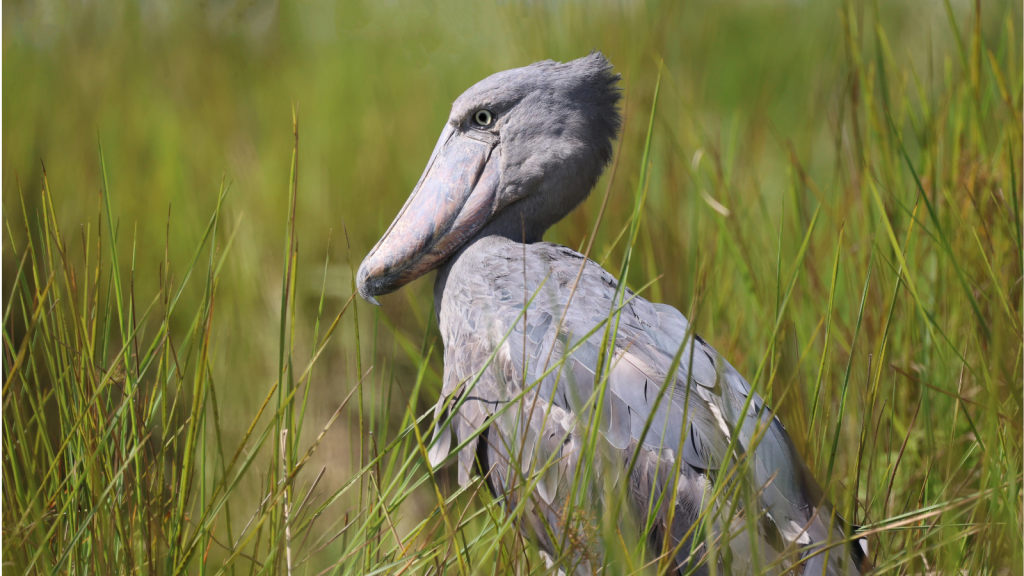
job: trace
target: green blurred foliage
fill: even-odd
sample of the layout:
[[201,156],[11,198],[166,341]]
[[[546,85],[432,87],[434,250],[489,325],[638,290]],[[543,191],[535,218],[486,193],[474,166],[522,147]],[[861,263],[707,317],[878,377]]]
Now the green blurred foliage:
[[[692,297],[692,283],[684,280],[698,251],[695,221],[710,216],[694,209],[695,182],[686,169],[698,154],[719,159],[730,197],[720,199],[763,247],[774,245],[784,195],[791,185],[790,146],[809,176],[833,199],[853,192],[837,178],[836,131],[850,82],[840,3],[783,1],[538,3],[412,2],[142,2],[118,3],[8,2],[4,4],[3,203],[7,215],[20,213],[20,195],[30,215],[36,211],[44,161],[63,230],[97,221],[101,186],[97,142],[106,150],[113,205],[121,226],[121,255],[135,256],[141,270],[157,266],[167,246],[172,263],[186,261],[214,206],[222,177],[230,183],[226,215],[238,225],[220,305],[239,335],[275,316],[286,209],[293,106],[297,109],[300,135],[298,215],[302,269],[317,279],[331,237],[334,259],[327,295],[345,299],[350,292],[343,221],[356,264],[384,230],[417,180],[454,97],[489,73],[547,58],[564,61],[598,48],[606,53],[625,79],[627,126],[622,141],[640,143],[659,62],[664,61],[665,87],[658,120],[648,232],[642,239],[654,254],[638,283],[663,273],[654,295],[681,307]],[[955,44],[940,3],[854,3],[854,14],[876,14],[898,61],[911,65],[933,98],[941,90]],[[630,212],[640,146],[626,146],[596,250],[603,255]],[[430,281],[423,281],[384,301],[394,322],[423,331],[428,319]],[[548,240],[580,246],[596,214],[600,198],[594,198],[548,235]],[[983,30],[997,47],[1009,4],[985,5]],[[262,352],[257,343],[239,337],[227,352],[243,358]],[[158,276],[147,272],[136,279],[139,297],[156,292]],[[769,257],[753,261],[755,277],[771,278],[776,264]],[[764,333],[771,315],[763,311],[748,333],[731,338],[753,338]],[[735,326],[745,313],[724,309],[708,316]],[[9,217],[16,245],[23,245],[23,220]],[[311,281],[307,305],[315,306],[320,282]],[[758,285],[757,295],[770,302],[775,287]],[[17,266],[11,250],[4,251],[4,271]],[[960,2],[953,8],[967,21],[971,6]],[[784,240],[795,250],[800,235],[788,234]]]
[[[829,181],[829,116],[841,94],[847,72],[835,64],[843,59],[843,31],[835,4],[785,2],[681,3],[520,4],[267,2],[147,3],[118,4],[6,3],[4,31],[4,206],[17,209],[17,178],[30,206],[41,181],[40,159],[47,164],[61,218],[76,225],[95,217],[100,180],[96,140],[106,149],[116,210],[129,231],[138,223],[138,261],[146,262],[163,253],[166,211],[171,206],[172,259],[184,257],[213,208],[222,174],[233,185],[228,208],[244,216],[238,251],[253,252],[258,260],[279,257],[278,232],[283,230],[293,105],[298,109],[300,132],[300,208],[305,256],[324,253],[328,231],[347,219],[356,256],[370,247],[416,181],[454,97],[489,73],[547,58],[566,61],[596,48],[604,51],[625,77],[630,117],[637,121],[648,106],[659,59],[664,59],[667,78],[662,119],[674,125],[677,141],[656,148],[666,155],[691,157],[705,135],[721,147],[730,146],[774,206],[785,184],[782,142],[791,140],[818,180]],[[927,70],[926,39],[934,35],[951,42],[941,8],[930,6],[910,24],[911,6],[885,4],[885,23],[901,59],[906,51]],[[578,241],[594,209],[590,204],[553,235],[556,240]],[[621,173],[635,177],[636,146],[625,151]],[[657,186],[651,198],[688,193],[686,180],[669,189]],[[625,177],[612,207],[630,206]],[[739,145],[724,141],[732,121],[739,121]],[[633,141],[646,127],[633,120],[624,139]]]
[[[119,3],[8,2],[4,4],[3,201],[8,214],[19,211],[19,191],[33,213],[45,161],[64,229],[97,220],[100,186],[97,141],[107,152],[113,201],[122,227],[122,255],[130,256],[134,236],[137,262],[143,267],[162,258],[169,230],[171,262],[186,259],[214,207],[221,178],[231,183],[226,214],[240,221],[231,265],[238,268],[225,300],[243,330],[246,319],[277,302],[267,270],[278,271],[285,211],[293,104],[299,116],[301,256],[306,263],[322,263],[332,229],[335,255],[343,254],[342,221],[347,221],[355,261],[371,247],[416,181],[454,97],[489,73],[547,58],[566,61],[596,48],[604,51],[625,77],[628,122],[624,142],[639,140],[659,61],[664,58],[666,85],[660,120],[670,130],[658,131],[658,170],[650,201],[655,209],[693,193],[691,179],[674,164],[688,164],[697,150],[729,155],[746,192],[760,196],[776,218],[787,183],[787,145],[792,144],[811,177],[822,184],[834,181],[833,132],[849,71],[843,68],[844,37],[839,4],[790,2],[461,3],[272,1],[184,3],[142,1]],[[942,83],[942,56],[950,53],[952,37],[939,4],[882,3],[878,9],[899,60],[911,60],[932,90]],[[685,248],[689,215],[652,210],[653,225],[671,235],[653,247],[661,271],[692,269]],[[625,148],[610,214],[623,215],[631,205],[630,180],[637,175],[638,146]],[[578,246],[597,211],[593,199],[552,233],[548,239]],[[668,300],[681,306],[688,296],[684,282],[662,281]],[[335,297],[347,296],[346,266],[339,266],[328,290]],[[999,36],[1004,7],[986,9],[986,29]],[[157,277],[148,273],[137,278],[140,294],[153,293]],[[623,220],[621,216],[602,229],[601,239],[609,243]],[[416,306],[425,306],[428,281],[414,287]],[[4,270],[15,265],[10,249],[4,253]],[[14,218],[15,238],[21,243],[23,224]]]
[[[81,250],[79,227],[99,225],[102,182],[97,145],[104,149],[122,262],[136,262],[133,290],[146,302],[157,292],[164,252],[179,270],[189,259],[215,208],[221,180],[230,183],[218,244],[232,242],[217,295],[216,375],[230,396],[223,418],[242,427],[275,377],[293,118],[298,118],[299,339],[308,338],[324,281],[330,318],[351,295],[351,272],[397,212],[420,175],[453,100],[468,86],[494,72],[548,58],[565,61],[599,48],[623,76],[626,122],[617,174],[592,256],[616,270],[622,245],[612,246],[632,210],[646,123],[658,70],[664,73],[652,149],[652,175],[639,245],[642,262],[629,278],[634,288],[658,277],[647,296],[687,311],[697,293],[709,294],[695,320],[700,331],[743,373],[752,377],[767,346],[773,350],[771,369],[809,382],[822,352],[820,328],[839,228],[847,222],[836,303],[836,349],[826,380],[837,389],[847,364],[872,242],[893,258],[866,180],[880,186],[901,243],[917,193],[881,116],[856,117],[865,100],[886,98],[912,159],[930,153],[922,175],[926,189],[961,190],[963,172],[1004,183],[1011,164],[1020,183],[1019,159],[983,157],[1021,138],[1001,128],[1020,119],[1020,34],[1005,24],[1020,21],[1019,2],[982,2],[981,43],[1008,70],[1013,110],[994,97],[994,76],[983,73],[984,103],[965,105],[958,94],[967,71],[942,2],[816,2],[757,0],[665,2],[328,2],[324,1],[72,2],[14,0],[3,3],[3,115],[4,303],[27,236],[21,207],[32,221],[38,216],[44,162],[58,220],[72,250]],[[434,348],[424,401],[430,401],[441,365],[430,309],[432,281],[420,280],[374,308],[356,301],[363,332],[362,367],[376,363],[379,383],[394,377],[407,395],[417,362],[399,346]],[[981,331],[942,251],[921,247],[908,255],[919,278],[916,288],[959,346],[974,347]],[[357,378],[354,328],[346,320],[313,378],[309,424],[315,434]],[[918,364],[947,390],[960,367],[945,347],[941,354],[908,295],[900,301],[894,339],[907,346],[889,351],[904,366]],[[994,323],[997,340],[967,354],[976,361],[990,350],[998,404],[1020,394],[1019,334]],[[778,343],[770,341],[779,296],[817,203],[823,212]],[[546,239],[579,248],[590,234],[608,178],[606,174],[588,202],[549,233]],[[350,471],[355,449],[344,439],[358,434],[350,418],[317,455],[335,485]],[[877,262],[871,291],[865,333],[880,333],[893,289],[893,269]],[[1020,249],[1007,236],[987,237],[1013,305],[1020,306],[1020,269],[1004,251]],[[790,398],[781,409],[783,421],[805,422],[809,399]],[[972,2],[950,3],[964,39],[974,22]],[[793,436],[818,468],[822,446],[798,431]],[[975,286],[985,283],[983,264],[977,258],[962,260]],[[840,464],[849,467],[862,422],[854,422]],[[950,432],[930,430],[913,448],[944,443]],[[857,386],[869,378],[865,348],[852,374]],[[918,391],[899,398],[905,425]],[[953,404],[940,398],[930,419],[938,423]],[[188,289],[185,299],[202,300],[201,284]],[[815,344],[802,368],[796,359],[809,343]],[[942,123],[971,127],[963,136]],[[400,414],[408,398],[386,408]]]

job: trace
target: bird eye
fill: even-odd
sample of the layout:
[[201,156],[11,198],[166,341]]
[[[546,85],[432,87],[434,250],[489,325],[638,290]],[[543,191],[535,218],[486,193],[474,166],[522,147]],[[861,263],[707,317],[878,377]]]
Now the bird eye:
[[475,112],[473,116],[474,121],[477,125],[485,127],[490,125],[493,121],[493,114],[488,110],[484,109],[480,109]]

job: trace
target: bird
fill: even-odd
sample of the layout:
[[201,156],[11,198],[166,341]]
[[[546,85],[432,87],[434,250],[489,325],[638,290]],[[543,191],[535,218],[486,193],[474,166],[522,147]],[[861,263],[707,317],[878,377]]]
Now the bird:
[[642,298],[595,262],[567,247],[542,241],[546,231],[583,203],[610,162],[621,125],[619,76],[606,56],[597,51],[565,63],[547,60],[495,73],[469,88],[457,98],[419,181],[389,228],[362,261],[356,276],[358,293],[370,304],[435,269],[434,308],[444,347],[442,392],[433,412],[434,432],[425,456],[434,468],[454,461],[461,486],[479,475],[547,563],[562,572],[589,574],[606,568],[600,534],[601,519],[633,526],[638,540],[674,574],[785,573],[823,575],[860,574],[869,569],[866,540],[837,514],[778,418],[733,366],[697,333],[678,309]]

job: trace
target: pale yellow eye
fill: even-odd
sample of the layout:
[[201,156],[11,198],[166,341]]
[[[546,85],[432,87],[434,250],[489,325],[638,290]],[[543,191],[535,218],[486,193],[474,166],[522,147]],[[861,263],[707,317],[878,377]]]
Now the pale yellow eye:
[[480,109],[475,112],[473,116],[474,121],[477,125],[485,127],[490,125],[492,123],[494,118],[492,113],[488,110],[484,109]]

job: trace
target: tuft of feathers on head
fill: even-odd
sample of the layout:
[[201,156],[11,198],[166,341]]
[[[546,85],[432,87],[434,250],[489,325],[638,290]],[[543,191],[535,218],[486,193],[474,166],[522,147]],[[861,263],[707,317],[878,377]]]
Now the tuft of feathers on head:
[[602,119],[607,125],[606,129],[611,135],[608,142],[608,146],[604,158],[604,164],[610,162],[612,153],[611,142],[618,136],[622,123],[621,111],[619,105],[622,95],[622,90],[618,83],[621,79],[621,75],[612,71],[613,67],[611,63],[604,54],[594,48],[588,56],[580,59],[589,64],[596,79],[596,84],[600,87],[598,98],[607,109],[606,113],[602,115]]
[[599,152],[602,163],[607,166],[612,156],[612,143],[617,137],[622,124],[622,118],[619,106],[622,90],[618,84],[621,78],[620,74],[613,72],[613,66],[606,56],[594,48],[588,55],[565,63],[548,60],[537,62],[527,67],[541,70],[567,85],[568,90],[572,92],[575,101],[587,107],[589,119],[593,124],[593,129],[602,136]]

